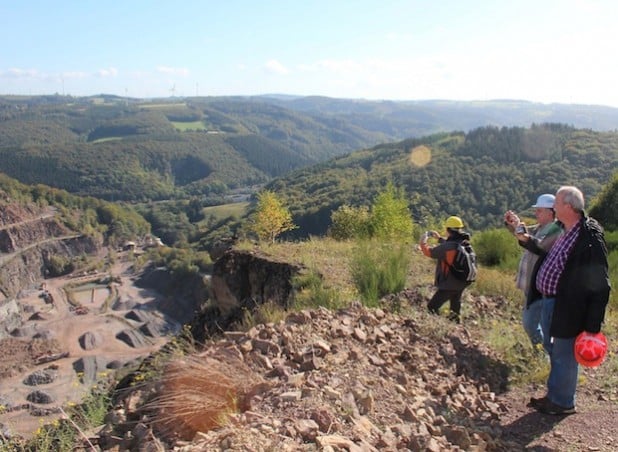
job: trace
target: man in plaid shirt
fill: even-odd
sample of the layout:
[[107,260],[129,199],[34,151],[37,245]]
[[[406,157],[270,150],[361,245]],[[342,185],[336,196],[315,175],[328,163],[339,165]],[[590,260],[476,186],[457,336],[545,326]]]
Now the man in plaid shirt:
[[550,338],[545,344],[549,353],[551,366],[547,384],[547,393],[544,397],[531,399],[528,405],[545,414],[563,415],[575,413],[575,397],[578,375],[578,365],[574,355],[574,345],[576,337],[580,332],[596,333],[600,331],[609,297],[610,286],[608,271],[607,250],[603,229],[596,220],[587,216],[584,210],[584,196],[578,188],[571,186],[563,186],[557,191],[554,206],[556,217],[563,225],[564,232],[549,251],[542,250],[525,234],[518,234],[518,238],[531,251],[541,256],[534,269],[533,284],[528,297],[543,298],[542,322],[546,331],[550,331]]

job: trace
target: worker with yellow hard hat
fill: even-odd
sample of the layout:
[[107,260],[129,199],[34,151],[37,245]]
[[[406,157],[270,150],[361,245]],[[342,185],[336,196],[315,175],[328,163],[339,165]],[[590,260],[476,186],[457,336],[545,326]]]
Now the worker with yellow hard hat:
[[[461,315],[461,297],[464,289],[469,285],[468,281],[460,279],[453,270],[453,265],[460,245],[470,247],[470,235],[463,230],[465,226],[461,218],[457,216],[449,216],[444,223],[447,234],[444,238],[436,231],[428,231],[423,234],[419,243],[421,251],[427,256],[437,260],[435,272],[434,284],[437,290],[427,305],[430,312],[437,314],[444,303],[450,301],[449,319],[459,323]],[[432,246],[427,243],[429,238],[435,238],[438,243]]]

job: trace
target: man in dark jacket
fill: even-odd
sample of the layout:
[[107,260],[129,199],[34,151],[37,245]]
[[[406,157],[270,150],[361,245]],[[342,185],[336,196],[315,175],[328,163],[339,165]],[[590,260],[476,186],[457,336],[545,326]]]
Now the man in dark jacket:
[[[422,252],[429,257],[437,259],[434,284],[438,289],[429,302],[428,307],[430,312],[438,314],[440,308],[446,301],[450,301],[450,310],[449,319],[458,323],[460,322],[461,308],[461,296],[468,283],[455,277],[451,269],[457,253],[458,243],[469,242],[471,236],[463,231],[464,225],[463,221],[458,216],[450,216],[445,223],[447,234],[446,238],[441,237],[437,231],[429,231],[422,236],[419,244]],[[438,244],[434,246],[429,246],[426,241],[430,236],[438,240]]]
[[563,186],[557,192],[554,206],[556,217],[563,225],[564,232],[548,252],[535,248],[535,242],[527,239],[526,234],[518,234],[518,238],[533,252],[542,254],[534,270],[534,283],[527,297],[543,298],[544,302],[542,320],[552,336],[549,351],[551,368],[547,383],[547,394],[541,398],[531,398],[529,405],[542,413],[561,415],[575,413],[575,397],[578,375],[578,365],[574,355],[574,341],[580,332],[597,333],[601,330],[609,297],[610,287],[608,271],[607,251],[603,230],[596,220],[585,215],[584,198],[581,190],[571,186]]

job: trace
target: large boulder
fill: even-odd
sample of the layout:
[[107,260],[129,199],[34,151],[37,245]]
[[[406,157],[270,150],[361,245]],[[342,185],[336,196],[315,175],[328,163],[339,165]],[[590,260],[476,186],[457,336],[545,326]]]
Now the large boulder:
[[306,269],[301,266],[275,260],[269,257],[250,251],[229,250],[218,260],[214,263],[211,281],[211,297],[210,304],[204,310],[194,317],[191,323],[191,333],[198,342],[204,342],[207,338],[218,335],[233,325],[241,321],[246,311],[252,312],[264,303],[271,302],[286,308],[290,305],[294,294],[294,278]]
[[289,306],[293,292],[293,278],[302,270],[301,266],[275,260],[251,251],[230,250],[214,263],[211,281],[211,292],[214,305],[220,309],[222,313],[228,313],[244,305],[249,300],[257,304],[272,302],[285,307]]

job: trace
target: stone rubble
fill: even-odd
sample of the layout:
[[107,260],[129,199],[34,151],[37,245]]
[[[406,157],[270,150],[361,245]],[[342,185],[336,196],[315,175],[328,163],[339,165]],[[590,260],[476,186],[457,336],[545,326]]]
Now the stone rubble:
[[[519,450],[520,446],[502,440],[499,418],[507,408],[496,401],[496,393],[506,385],[504,367],[487,348],[471,340],[464,325],[455,325],[444,319],[428,316],[418,321],[381,309],[370,309],[357,304],[336,312],[322,308],[290,313],[284,321],[256,326],[246,332],[228,331],[222,338],[208,342],[198,354],[199,359],[234,359],[251,370],[262,383],[245,402],[243,411],[231,414],[221,427],[186,438],[173,439],[157,431],[152,413],[142,408],[153,392],[140,385],[119,391],[114,410],[107,415],[107,423],[93,439],[101,450],[250,451],[442,451],[447,450],[486,451]],[[421,322],[435,322],[437,331],[447,330],[446,334],[422,334]]]

